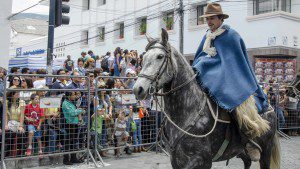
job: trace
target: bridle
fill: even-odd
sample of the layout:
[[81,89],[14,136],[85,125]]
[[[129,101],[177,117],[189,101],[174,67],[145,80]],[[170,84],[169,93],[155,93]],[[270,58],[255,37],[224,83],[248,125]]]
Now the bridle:
[[[138,76],[138,77],[142,77],[148,79],[152,81],[149,91],[149,94],[152,95],[165,96],[169,94],[171,94],[180,89],[191,82],[196,76],[196,74],[190,79],[184,83],[178,86],[173,88],[173,78],[176,77],[176,72],[174,66],[174,64],[171,57],[172,55],[172,53],[171,48],[169,44],[165,45],[159,43],[162,46],[155,46],[153,45],[159,42],[157,41],[159,40],[152,40],[146,47],[146,52],[147,52],[152,49],[159,49],[164,50],[166,54],[162,63],[159,69],[156,73],[152,75],[148,75],[140,73]],[[172,75],[170,75],[167,71],[167,73],[171,78],[172,76],[172,83],[170,91],[158,93],[158,91],[156,91],[158,85],[158,81],[159,81],[163,73],[167,68],[169,64],[170,61],[172,73]]]

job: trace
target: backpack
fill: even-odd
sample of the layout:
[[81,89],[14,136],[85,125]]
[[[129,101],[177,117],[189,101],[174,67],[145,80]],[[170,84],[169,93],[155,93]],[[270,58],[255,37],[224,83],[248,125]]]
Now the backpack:
[[103,58],[103,60],[101,62],[101,67],[103,70],[107,70],[109,66],[109,65],[108,61],[109,57],[107,57]]

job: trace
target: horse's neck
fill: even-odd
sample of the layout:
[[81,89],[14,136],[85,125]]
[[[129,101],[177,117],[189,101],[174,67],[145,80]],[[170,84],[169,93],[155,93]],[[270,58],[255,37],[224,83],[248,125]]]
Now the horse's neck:
[[[165,110],[169,113],[171,117],[175,122],[177,121],[178,123],[182,122],[184,123],[182,119],[190,120],[186,117],[195,117],[197,116],[195,115],[200,113],[201,106],[205,106],[203,104],[203,100],[204,100],[206,96],[205,95],[201,90],[195,79],[188,84],[183,87],[172,94],[165,96],[164,100],[165,104]],[[177,57],[176,55],[176,61],[178,69],[177,76],[173,78],[172,84],[172,88],[176,87],[183,84],[188,81],[194,76],[194,71],[193,73],[192,69],[188,63],[184,59],[182,56],[178,55]],[[164,92],[169,91],[171,87],[170,88],[170,84],[164,87]]]

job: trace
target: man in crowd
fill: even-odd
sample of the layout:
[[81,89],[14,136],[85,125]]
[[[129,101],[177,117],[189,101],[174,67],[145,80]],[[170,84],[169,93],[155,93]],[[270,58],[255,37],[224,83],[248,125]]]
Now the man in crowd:
[[24,74],[30,74],[30,69],[28,68],[22,68],[21,73]]
[[89,50],[88,53],[91,59],[92,57],[95,61],[96,59],[96,57],[92,50]]
[[81,55],[84,62],[88,59],[88,57],[86,53],[87,52],[81,52]]
[[[66,85],[65,83],[66,83],[65,81],[66,77],[58,77],[54,83],[53,84],[51,89],[65,89]],[[64,69],[60,69],[57,71],[57,75],[66,75],[66,73]],[[51,93],[56,95],[60,93],[64,93],[62,92],[55,92]]]
[[74,62],[75,61],[71,60],[71,56],[69,54],[67,57],[67,60],[64,61],[64,68],[69,71],[73,71],[74,69]]

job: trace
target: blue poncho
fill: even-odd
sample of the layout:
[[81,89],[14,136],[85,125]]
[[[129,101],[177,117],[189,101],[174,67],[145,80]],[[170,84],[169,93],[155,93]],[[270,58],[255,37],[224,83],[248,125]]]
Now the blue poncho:
[[215,38],[212,44],[216,47],[217,54],[212,57],[208,56],[207,53],[203,52],[203,47],[206,37],[203,38],[195,56],[193,67],[197,74],[197,80],[203,90],[207,92],[212,99],[222,108],[231,111],[241,104],[252,95],[255,95],[256,104],[259,112],[265,111],[268,107],[267,97],[258,84],[254,73],[248,59],[245,45],[239,34],[228,26],[224,25],[225,32]]

